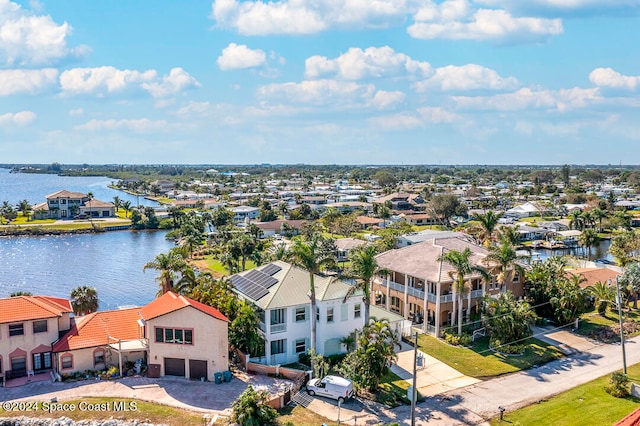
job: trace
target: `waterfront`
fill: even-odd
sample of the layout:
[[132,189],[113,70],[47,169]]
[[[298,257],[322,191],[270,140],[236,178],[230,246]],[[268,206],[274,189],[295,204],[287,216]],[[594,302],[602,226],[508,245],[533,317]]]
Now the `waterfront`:
[[70,235],[35,237],[10,237],[0,238],[0,297],[6,297],[16,291],[28,291],[36,295],[47,295],[68,298],[72,289],[82,285],[94,286],[97,290],[100,302],[100,310],[113,309],[125,305],[143,305],[153,300],[158,288],[155,278],[158,272],[154,270],[142,271],[143,265],[152,260],[158,253],[167,252],[175,243],[165,239],[166,231],[147,231],[141,232],[115,231],[95,234]]
[[45,201],[45,196],[63,189],[71,191],[87,193],[92,192],[95,198],[107,202],[112,202],[114,197],[117,196],[124,201],[130,201],[132,205],[137,205],[138,200],[141,205],[158,205],[158,203],[117,190],[107,187],[116,180],[106,177],[83,176],[79,177],[45,174],[19,173],[10,173],[9,169],[0,168],[0,202],[7,201],[14,206],[21,201],[25,199],[32,205]]

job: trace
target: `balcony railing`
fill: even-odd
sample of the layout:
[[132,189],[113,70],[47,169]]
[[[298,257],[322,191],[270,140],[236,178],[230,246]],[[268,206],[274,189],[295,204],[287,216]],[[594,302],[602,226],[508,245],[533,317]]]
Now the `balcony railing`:
[[420,299],[424,299],[424,291],[410,286],[408,288],[408,294],[418,298]]
[[477,289],[479,290],[475,290],[471,291],[471,298],[481,298],[483,295],[483,290],[481,289]]
[[279,324],[271,324],[270,327],[270,333],[273,334],[286,332],[287,328],[286,325],[286,323],[281,323]]
[[441,300],[440,298],[441,303],[445,303],[452,302],[453,298],[453,294],[449,294],[441,296]]

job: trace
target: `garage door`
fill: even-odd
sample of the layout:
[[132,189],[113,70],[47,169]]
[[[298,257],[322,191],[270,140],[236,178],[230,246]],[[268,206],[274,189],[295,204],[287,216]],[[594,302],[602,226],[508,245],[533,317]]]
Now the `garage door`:
[[199,380],[203,377],[207,380],[207,362],[203,360],[189,360],[190,374],[190,378]]
[[177,376],[184,377],[185,375],[185,359],[166,358],[164,359],[165,367],[165,375]]

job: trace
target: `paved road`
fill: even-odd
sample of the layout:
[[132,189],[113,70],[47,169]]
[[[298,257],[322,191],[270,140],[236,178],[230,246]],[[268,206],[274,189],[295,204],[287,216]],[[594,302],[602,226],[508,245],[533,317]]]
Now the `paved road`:
[[[498,406],[502,406],[511,411],[545,399],[622,368],[622,358],[620,345],[598,345],[592,346],[589,352],[576,352],[560,360],[551,362],[539,367],[471,385],[429,398],[425,402],[418,404],[416,411],[416,424],[441,425],[473,425],[486,424],[487,420],[499,414]],[[359,403],[354,403],[342,412],[342,419],[348,416],[349,421],[343,423],[354,424],[352,418],[357,415],[357,425],[376,424],[376,422],[410,424],[410,407],[404,406],[393,409],[387,409],[379,405],[371,404],[367,407],[362,407]],[[627,365],[640,363],[640,336],[626,341]],[[325,403],[325,409],[315,406],[313,410],[334,421],[337,419],[337,408]]]

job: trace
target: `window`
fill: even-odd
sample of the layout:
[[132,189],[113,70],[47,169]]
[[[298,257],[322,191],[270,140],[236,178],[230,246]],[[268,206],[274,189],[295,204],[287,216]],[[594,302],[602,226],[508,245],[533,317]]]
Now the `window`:
[[319,322],[320,320],[320,311],[319,307],[316,307],[316,321]]
[[164,329],[162,328],[157,327],[156,329],[155,327],[155,335],[156,333],[155,341],[160,343],[164,342]]
[[331,323],[334,322],[334,308],[332,307],[328,308],[327,309],[327,323]]
[[298,322],[302,322],[306,321],[306,307],[299,307],[295,309],[295,321]]
[[67,204],[67,200],[65,199],[63,199],[59,202],[62,204]]
[[295,341],[295,353],[297,354],[306,352],[306,339],[300,339]]
[[285,309],[275,309],[270,311],[270,317],[271,323],[272,325],[277,324],[282,324],[286,322],[285,319]]
[[23,322],[18,324],[10,324],[9,327],[9,336],[15,336],[24,335],[24,326]]
[[193,344],[193,330],[189,329],[177,329],[162,327],[155,327],[155,342],[160,343],[187,344]]
[[513,282],[516,283],[520,281],[520,276],[519,272],[516,271],[514,275]]
[[105,363],[105,354],[103,350],[96,350],[94,353],[94,366],[98,364],[102,364]]
[[68,355],[63,355],[61,358],[61,363],[62,369],[69,369],[73,368],[73,356],[70,354],[66,354]]
[[33,334],[38,333],[47,332],[48,330],[48,321],[46,320],[41,320],[39,321],[34,321],[33,324]]
[[361,304],[355,304],[354,307],[354,318],[360,318],[361,316]]
[[281,339],[283,340],[279,340],[273,341],[271,343],[271,354],[273,355],[285,353],[286,341],[286,339]]

